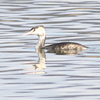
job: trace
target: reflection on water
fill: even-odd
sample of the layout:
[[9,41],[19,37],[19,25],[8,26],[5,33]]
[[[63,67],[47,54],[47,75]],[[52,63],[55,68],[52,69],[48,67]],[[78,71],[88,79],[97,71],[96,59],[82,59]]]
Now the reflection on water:
[[[29,62],[25,64],[31,64],[35,67],[34,68],[28,69],[26,70],[34,70],[32,71],[36,70],[40,70],[35,72],[29,73],[26,74],[44,74],[45,72],[46,71],[42,71],[46,68],[45,62],[46,64],[46,56],[44,50],[44,49],[39,48],[37,49],[36,50],[36,51],[38,55],[38,62],[32,62],[34,63],[30,62],[32,63]],[[76,55],[85,50],[79,49],[75,50],[65,50],[55,51],[53,52],[52,50],[50,51],[46,51],[50,53],[51,53],[55,53],[61,55]]]
[[[46,68],[45,61],[46,61],[46,56],[45,56],[44,49],[38,49],[36,51],[38,53],[38,62],[34,62],[32,64],[34,66],[34,68],[28,69],[27,70],[33,70],[34,71],[34,70],[39,70],[40,71],[32,72],[32,73],[27,73],[27,74],[44,74],[46,72],[42,70]],[[30,62],[29,64],[31,64]],[[28,63],[27,63],[28,64]]]
[[[0,90],[1,88],[0,95],[0,100],[48,100],[64,100],[68,99],[73,100],[79,100],[83,99],[88,100],[99,100],[100,96],[100,37],[100,1],[98,0],[56,0],[58,1],[50,0],[16,0],[0,0]],[[82,44],[89,47],[89,49],[85,51],[79,51],[79,52],[71,50],[72,51],[61,51],[50,53],[45,51],[39,50],[37,52],[34,50],[37,41],[37,37],[33,36],[28,36],[26,37],[20,36],[32,27],[39,25],[44,25],[46,29],[47,35],[46,45],[62,42],[74,42]]]
[[45,54],[43,49],[37,49],[38,57],[39,55],[39,59],[37,63],[38,64],[33,64],[34,67],[35,65],[35,69],[42,69],[46,68],[45,62],[46,58]]

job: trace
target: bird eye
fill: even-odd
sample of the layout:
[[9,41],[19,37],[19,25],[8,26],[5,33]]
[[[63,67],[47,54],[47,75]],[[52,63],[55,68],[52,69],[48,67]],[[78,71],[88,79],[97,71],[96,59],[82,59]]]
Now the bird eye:
[[30,31],[32,30],[35,31],[34,27],[33,29],[32,27]]

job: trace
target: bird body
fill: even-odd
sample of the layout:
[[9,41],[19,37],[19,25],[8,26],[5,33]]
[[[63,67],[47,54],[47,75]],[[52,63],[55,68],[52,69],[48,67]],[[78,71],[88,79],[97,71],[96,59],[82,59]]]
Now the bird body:
[[73,50],[82,49],[80,50],[84,49],[84,50],[88,48],[88,47],[85,46],[78,43],[70,42],[63,42],[61,43],[57,43],[43,47],[43,49],[54,50],[71,50],[75,49]]

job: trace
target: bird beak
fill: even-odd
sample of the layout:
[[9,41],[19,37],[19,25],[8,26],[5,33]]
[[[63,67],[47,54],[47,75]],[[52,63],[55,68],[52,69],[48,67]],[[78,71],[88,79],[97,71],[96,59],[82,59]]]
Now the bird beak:
[[29,35],[33,33],[33,30],[32,30],[28,32],[24,34],[22,35],[24,36]]

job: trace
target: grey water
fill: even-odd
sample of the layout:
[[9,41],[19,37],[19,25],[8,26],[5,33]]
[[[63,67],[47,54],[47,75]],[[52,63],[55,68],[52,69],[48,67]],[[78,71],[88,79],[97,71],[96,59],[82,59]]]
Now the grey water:
[[[99,100],[100,98],[100,1],[98,0],[56,0],[58,1],[52,0],[0,0],[0,100]],[[62,54],[56,53],[51,53],[46,51],[42,51],[36,52],[35,47],[39,37],[32,35],[26,36],[22,36],[22,34],[26,33],[33,27],[38,25],[44,25],[46,32],[46,41],[45,45],[62,42],[66,42],[66,41],[79,43],[89,47],[89,49],[80,52],[76,52],[70,51],[66,53]]]

